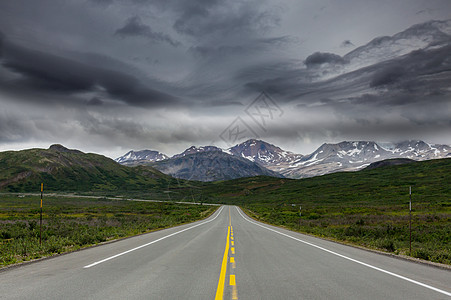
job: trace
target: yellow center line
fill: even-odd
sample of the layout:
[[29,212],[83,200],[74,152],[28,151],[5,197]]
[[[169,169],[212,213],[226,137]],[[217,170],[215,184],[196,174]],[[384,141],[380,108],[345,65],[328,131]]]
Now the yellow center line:
[[235,275],[231,274],[233,275],[230,275],[229,285],[234,286],[236,285],[236,280]]
[[232,264],[232,269],[235,269],[236,265],[234,257],[231,257],[230,260],[231,266]]
[[227,266],[229,247],[229,246],[230,226],[229,228],[228,226],[228,231],[226,245],[223,258],[221,270],[216,293],[215,300],[222,300],[223,298],[225,281]]
[[230,281],[229,285],[232,286],[232,299],[238,299],[237,294],[236,282],[235,275],[230,275],[229,283]]
[[[231,256],[230,258],[231,268],[231,273],[229,277],[229,286],[231,286],[232,290],[231,299],[236,300],[238,299],[238,296],[236,282],[236,277],[234,273],[234,269],[236,268],[235,256]],[[233,228],[231,225],[231,217],[229,213],[229,217],[230,231],[231,233],[230,238],[230,242],[232,247],[230,249],[232,255],[235,255],[234,239]],[[230,209],[229,207],[229,211],[230,213]]]
[[225,249],[223,257],[222,263],[219,280],[218,279],[218,284],[216,293],[215,300],[222,300],[223,298],[224,292],[224,288],[226,275],[228,258],[229,249],[229,245],[231,228],[231,211],[229,206],[229,223],[227,236]]
[[237,290],[236,286],[232,286],[232,298],[233,300],[237,300],[238,298],[237,294]]
[[232,286],[232,299],[238,299],[237,295],[236,282],[235,275],[230,275],[229,285]]

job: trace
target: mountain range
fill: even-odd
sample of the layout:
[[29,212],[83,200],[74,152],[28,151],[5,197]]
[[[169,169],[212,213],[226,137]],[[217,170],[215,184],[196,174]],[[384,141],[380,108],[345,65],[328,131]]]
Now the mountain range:
[[[126,158],[130,152],[123,156],[116,159],[117,162],[127,165],[150,165],[164,173],[178,178],[205,181],[212,181],[262,175],[292,178],[300,178],[311,177],[341,171],[355,171],[363,169],[373,163],[389,159],[401,158],[414,160],[418,161],[451,157],[451,147],[447,145],[441,145],[429,144],[422,141],[406,141],[398,143],[378,143],[370,141],[346,141],[336,144],[325,143],[312,153],[307,155],[297,154],[260,140],[252,139],[224,150],[214,146],[197,147],[193,146],[181,153],[163,160],[145,158],[146,151],[133,152],[136,153],[143,153],[143,156],[136,155],[134,159]],[[167,156],[160,153],[160,156]]]
[[[128,161],[126,166],[104,156],[91,153],[84,153],[78,150],[68,149],[61,145],[53,145],[48,149],[34,149],[0,152],[0,190],[14,192],[36,191],[41,182],[45,182],[45,191],[112,192],[142,193],[144,190],[147,195],[158,197],[165,196],[182,200],[193,187],[203,185],[200,181],[220,181],[231,179],[264,175],[264,178],[285,177],[297,178],[308,177],[341,171],[356,171],[366,168],[371,169],[394,165],[410,163],[416,160],[426,160],[442,158],[451,158],[451,147],[444,145],[431,145],[420,141],[391,144],[380,144],[373,142],[344,142],[336,144],[324,144],[311,154],[307,155],[294,154],[263,141],[250,140],[225,150],[215,147],[190,147],[187,153],[163,160],[159,160],[158,156],[154,156],[154,161],[144,160],[135,154],[135,165]],[[141,152],[144,156],[147,152]],[[197,180],[187,181],[183,179]]]

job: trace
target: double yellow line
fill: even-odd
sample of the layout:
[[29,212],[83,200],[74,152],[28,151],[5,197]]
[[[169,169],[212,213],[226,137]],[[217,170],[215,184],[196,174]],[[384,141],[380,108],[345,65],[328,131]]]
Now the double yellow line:
[[[235,273],[234,275],[234,270],[236,266],[235,257],[233,256],[230,257],[231,268],[231,272],[232,274],[230,276],[229,284],[232,288],[232,299],[234,300],[238,299],[237,291]],[[231,242],[230,240],[231,246],[231,251],[232,255],[235,255],[234,239],[233,232],[233,228],[234,227],[230,226],[231,235],[230,236]]]
[[[233,235],[233,229],[231,223],[231,219],[230,206],[229,209],[229,223],[227,236],[226,245],[223,257],[221,270],[216,293],[215,300],[223,300],[225,282],[227,267],[229,250],[230,248],[230,241],[232,238],[232,246],[234,246]],[[230,275],[229,285],[233,287],[232,295],[232,299],[238,299],[236,289],[236,282],[235,275]],[[234,257],[231,257],[231,262],[235,267],[235,262]],[[231,247],[232,254],[235,254],[235,247]]]

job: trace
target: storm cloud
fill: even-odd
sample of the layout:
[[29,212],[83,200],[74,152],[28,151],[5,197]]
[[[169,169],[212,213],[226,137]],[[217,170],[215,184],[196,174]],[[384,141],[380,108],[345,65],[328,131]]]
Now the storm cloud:
[[326,53],[316,52],[311,55],[307,57],[305,61],[305,65],[308,67],[313,67],[327,63],[330,64],[344,64],[345,60],[340,56],[332,53]]
[[[129,105],[147,107],[167,105],[172,105],[176,103],[176,98],[146,86],[135,77],[131,75],[117,71],[85,64],[81,62],[31,49],[29,49],[12,44],[6,44],[4,48],[4,54],[0,62],[2,66],[18,76],[8,83],[9,91],[20,90],[24,90],[63,95],[69,95],[79,93],[92,93],[105,94],[112,99],[123,102]],[[38,100],[45,100],[45,98],[35,98]]]
[[216,35],[218,39],[225,38],[231,35],[243,34],[247,35],[251,32],[261,33],[277,25],[280,19],[278,14],[276,5],[268,4],[267,1],[248,1],[244,2],[234,1],[202,0],[185,1],[181,0],[171,1],[158,0],[150,3],[164,11],[169,11],[175,16],[174,20],[173,27],[178,33],[192,36],[196,39],[202,37]]
[[181,45],[181,43],[172,39],[169,35],[161,32],[154,32],[150,26],[143,24],[140,17],[135,16],[128,19],[123,27],[116,30],[115,35],[121,37],[128,37],[139,36],[147,38],[152,41],[159,42],[165,42],[171,45],[176,47]]
[[355,47],[355,46],[350,40],[346,40],[341,43],[341,47]]
[[[132,149],[156,149],[171,155],[193,145],[207,145],[226,146],[220,138],[221,133],[239,117],[258,137],[295,152],[307,153],[325,142],[338,142],[342,140],[383,140],[423,139],[428,142],[451,144],[450,100],[451,40],[451,3],[447,0],[351,1],[346,2],[269,0],[258,1],[178,0],[91,0],[87,1],[63,0],[17,1],[0,1],[0,150],[15,149],[60,143],[72,148],[103,153],[114,158]],[[266,121],[263,129],[246,112],[262,91],[270,95],[284,113]],[[265,115],[264,106],[258,108]]]

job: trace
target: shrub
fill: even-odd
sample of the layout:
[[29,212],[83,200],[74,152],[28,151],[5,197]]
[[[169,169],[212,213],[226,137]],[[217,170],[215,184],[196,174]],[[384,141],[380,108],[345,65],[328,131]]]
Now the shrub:
[[382,240],[378,240],[377,245],[377,247],[388,251],[391,252],[395,252],[396,250],[396,248],[393,240],[389,239],[384,239]]

